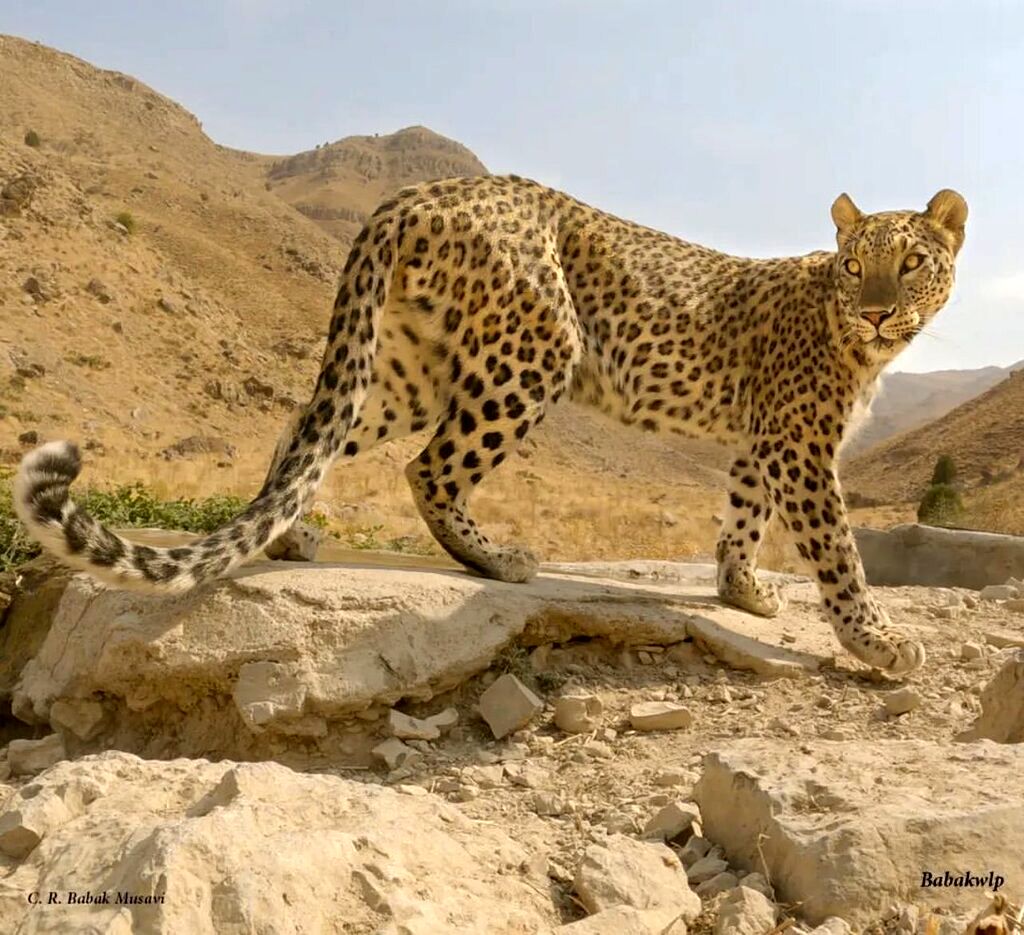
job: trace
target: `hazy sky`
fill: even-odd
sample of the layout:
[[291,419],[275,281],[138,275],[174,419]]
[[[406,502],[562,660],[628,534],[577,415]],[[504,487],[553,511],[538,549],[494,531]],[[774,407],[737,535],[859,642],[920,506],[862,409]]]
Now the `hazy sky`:
[[771,0],[740,2],[669,0],[431,0],[425,2],[314,0],[134,0],[0,0],[0,30],[44,42],[103,66],[129,72],[193,111],[216,142],[260,152],[291,153],[340,137],[424,124],[469,146],[493,172],[514,172],[556,185],[600,207],[688,239],[751,256],[801,253],[834,245],[828,206],[845,189],[865,211],[922,206],[939,187],[958,188],[971,209],[956,298],[895,366],[910,370],[1009,364],[1024,354],[1024,3],[971,0]]

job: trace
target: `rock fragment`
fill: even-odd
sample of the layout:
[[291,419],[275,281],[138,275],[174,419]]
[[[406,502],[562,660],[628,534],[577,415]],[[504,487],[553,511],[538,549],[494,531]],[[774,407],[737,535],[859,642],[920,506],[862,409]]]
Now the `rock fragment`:
[[55,733],[39,740],[16,739],[11,741],[8,747],[8,760],[12,775],[28,775],[42,771],[66,758],[66,752],[61,734]]
[[887,693],[884,698],[885,711],[890,715],[897,716],[907,713],[919,707],[923,700],[919,692],[911,688],[901,688]]
[[438,739],[441,733],[439,727],[426,720],[413,717],[395,709],[390,709],[388,716],[388,726],[392,736],[404,740],[411,739],[429,741]]
[[988,739],[1003,743],[1024,743],[1024,649],[1006,651],[1007,657],[995,675],[982,690],[981,697],[982,712],[970,729],[955,738],[961,741]]
[[567,733],[587,733],[596,731],[600,724],[600,719],[603,712],[603,704],[598,696],[592,695],[575,694],[559,697],[555,704],[554,718],[556,726],[561,730]]
[[405,766],[412,767],[423,757],[421,753],[395,737],[391,737],[373,748],[371,752],[375,756],[384,761],[388,768],[393,770]]
[[86,741],[91,739],[100,731],[104,718],[104,708],[99,702],[86,699],[62,699],[53,703],[49,712],[49,719],[52,727],[69,732],[81,740]]
[[1007,584],[1001,585],[989,585],[982,589],[979,594],[980,599],[990,601],[1000,601],[1012,599],[1017,597],[1017,587]]
[[714,931],[716,935],[765,935],[775,927],[776,908],[762,893],[741,885],[728,894],[721,903]]
[[663,844],[647,844],[620,834],[609,836],[606,844],[594,844],[587,848],[574,880],[576,893],[587,910],[594,913],[624,905],[639,909],[672,908],[687,922],[692,921],[701,911],[700,899],[690,888],[686,874],[673,852]]
[[543,709],[543,703],[540,698],[511,673],[506,673],[497,679],[481,696],[479,702],[479,713],[487,723],[496,739],[500,739],[524,726]]
[[653,838],[685,844],[692,836],[701,834],[700,812],[698,806],[691,802],[672,802],[660,809],[650,820],[644,828],[644,837]]
[[683,729],[692,726],[693,718],[691,712],[685,707],[677,703],[665,701],[652,701],[634,704],[630,710],[630,720],[632,728],[639,731],[651,731]]

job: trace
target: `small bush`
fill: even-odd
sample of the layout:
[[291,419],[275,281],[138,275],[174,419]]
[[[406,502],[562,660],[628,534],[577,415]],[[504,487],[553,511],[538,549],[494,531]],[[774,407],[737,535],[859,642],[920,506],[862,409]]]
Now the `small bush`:
[[30,129],[25,133],[24,142],[28,146],[36,148],[41,146],[41,139],[39,135],[36,131]]
[[961,520],[963,512],[963,505],[959,492],[949,484],[932,484],[925,493],[918,508],[917,516],[919,522],[932,526],[949,527],[958,525]]
[[938,458],[934,468],[931,480],[931,485],[953,485],[957,478],[957,471],[953,460],[949,455],[943,454]]
[[[205,533],[215,530],[242,512],[247,502],[234,496],[219,495],[200,500],[161,500],[139,482],[107,490],[87,489],[76,496],[76,500],[98,520],[114,527],[155,527]],[[38,555],[41,550],[28,536],[14,513],[11,497],[12,476],[10,470],[0,473],[0,571],[5,571]]]
[[115,216],[115,221],[123,226],[127,230],[129,234],[134,233],[136,226],[136,222],[133,216],[130,212],[124,211]]

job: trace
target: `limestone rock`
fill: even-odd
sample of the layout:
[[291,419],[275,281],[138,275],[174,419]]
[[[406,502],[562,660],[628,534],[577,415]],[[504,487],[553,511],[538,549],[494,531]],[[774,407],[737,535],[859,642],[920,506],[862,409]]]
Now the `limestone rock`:
[[100,731],[104,718],[103,705],[96,701],[85,699],[75,699],[65,700],[61,699],[53,703],[49,711],[50,723],[56,729],[69,732],[80,740],[86,741],[91,739]]
[[682,845],[694,834],[700,835],[700,812],[698,806],[691,802],[672,802],[660,809],[650,820],[645,827],[643,832],[645,837],[654,837],[667,841],[675,841]]
[[[992,844],[1024,838],[1024,746],[985,742],[953,746],[923,741],[832,742],[817,740],[812,755],[798,750],[790,742],[752,739],[727,743],[706,757],[704,773],[694,790],[707,836],[722,845],[733,867],[762,869],[758,843],[780,903],[802,903],[801,911],[814,925],[836,915],[857,927],[869,924],[893,902],[913,902],[920,898],[922,869],[983,866],[1008,880],[1024,878],[1024,850]],[[956,911],[976,908],[976,893],[970,889],[929,889],[929,903]]]
[[[124,753],[108,753],[56,765],[37,781],[36,798],[68,786],[89,792],[89,807],[50,825],[27,859],[8,869],[0,893],[0,913],[6,931],[32,931],[41,917],[23,895],[37,890],[62,892],[106,885],[113,900],[119,891],[141,899],[139,904],[102,906],[48,905],[45,930],[55,932],[168,932],[210,935],[233,931],[272,932],[276,935],[334,931],[340,918],[354,931],[433,932],[442,931],[532,933],[550,931],[559,921],[529,853],[491,824],[473,821],[433,795],[401,795],[389,789],[326,775],[300,774],[274,763],[143,760]],[[508,873],[508,867],[524,867],[524,872]]]
[[412,766],[422,758],[422,754],[412,747],[404,743],[396,737],[392,737],[377,745],[372,750],[373,755],[383,760],[390,770],[405,766]]
[[66,758],[66,753],[63,741],[59,734],[55,733],[39,740],[14,739],[9,743],[7,756],[12,775],[29,775],[43,770]]
[[731,892],[723,900],[719,908],[719,915],[714,929],[715,935],[764,935],[774,929],[776,911],[774,905],[761,892],[741,886]]
[[388,726],[393,736],[403,740],[412,739],[429,741],[438,739],[441,733],[439,727],[426,720],[415,718],[392,708],[388,715]]
[[854,935],[849,923],[838,917],[833,916],[828,918],[812,931],[810,935]]
[[[566,642],[579,635],[644,645],[675,644],[686,637],[686,618],[696,606],[708,617],[718,613],[709,603],[714,587],[692,577],[693,568],[679,563],[680,578],[659,583],[593,578],[584,572],[543,573],[524,585],[512,585],[427,566],[427,560],[401,556],[385,567],[268,562],[249,565],[213,586],[182,595],[164,596],[101,588],[82,575],[70,576],[50,563],[26,566],[23,585],[8,609],[0,633],[0,702],[9,699],[18,717],[34,724],[48,724],[53,702],[104,699],[104,735],[149,756],[192,755],[256,758],[272,756],[284,737],[325,737],[330,722],[345,720],[371,706],[390,707],[404,699],[423,702],[486,669],[502,648],[521,636],[527,643]],[[178,545],[189,535],[132,529],[127,536],[143,544]]]
[[543,709],[543,702],[513,674],[507,673],[497,679],[480,697],[479,706],[480,714],[490,727],[495,738],[500,739],[525,726],[538,713]]
[[728,871],[723,871],[696,886],[695,891],[701,899],[705,900],[734,888],[738,885],[739,881],[736,875]]
[[710,855],[701,858],[687,868],[686,872],[689,882],[694,885],[702,883],[727,870],[729,865],[725,861]]
[[923,700],[919,692],[910,688],[892,690],[884,695],[884,705],[887,713],[894,716],[905,714],[919,707]]
[[1008,656],[994,677],[988,682],[981,694],[982,712],[970,729],[958,736],[958,740],[967,741],[989,739],[1004,743],[1024,743],[1024,650],[1010,650]]
[[674,853],[664,845],[644,843],[620,834],[610,835],[605,844],[595,844],[588,847],[575,876],[576,893],[587,910],[594,913],[624,905],[639,909],[669,908],[679,913],[686,922],[692,921],[701,911],[701,901],[690,889],[686,874]]
[[82,810],[83,804],[76,789],[64,789],[42,788],[34,784],[20,788],[5,804],[4,810],[0,817],[0,852],[16,859],[23,859],[41,842],[46,835],[56,831]]
[[878,586],[895,586],[914,585],[932,587],[958,587],[980,590],[995,581],[1002,581],[1024,566],[1024,538],[1016,536],[939,528],[913,524],[904,524],[885,530],[855,528],[856,541],[869,583]]
[[590,695],[564,695],[556,700],[554,714],[554,720],[559,729],[567,733],[586,733],[594,731],[600,726],[600,718],[603,711],[603,704],[598,696]]
[[637,703],[630,707],[630,721],[633,729],[641,731],[675,730],[690,727],[693,720],[691,712],[685,707],[673,702],[659,701]]
[[994,601],[1003,601],[1016,598],[1018,596],[1016,587],[1005,585],[989,585],[981,589],[979,596],[981,600]]
[[672,908],[648,909],[638,909],[628,906],[618,906],[597,913],[586,918],[560,927],[554,931],[568,935],[686,935],[687,927],[679,912]]
[[445,734],[459,722],[459,713],[457,709],[453,707],[448,707],[438,713],[423,719],[429,724],[437,728],[441,734]]

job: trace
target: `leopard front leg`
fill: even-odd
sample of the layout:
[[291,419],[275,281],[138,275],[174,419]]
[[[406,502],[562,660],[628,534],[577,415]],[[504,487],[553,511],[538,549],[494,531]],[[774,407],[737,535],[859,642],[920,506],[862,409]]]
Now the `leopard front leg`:
[[756,559],[772,514],[772,510],[763,485],[749,459],[739,456],[734,461],[730,470],[728,486],[728,502],[716,549],[718,594],[723,601],[746,611],[766,617],[776,616],[785,606],[785,601],[777,585],[759,579],[756,570]]
[[761,442],[753,448],[751,462],[762,478],[774,508],[794,538],[798,553],[811,565],[818,584],[824,608],[840,643],[857,658],[892,675],[903,675],[919,668],[925,660],[924,648],[918,642],[901,638],[870,593],[832,463],[819,456],[810,456],[792,451],[792,444],[778,446],[770,442]]

